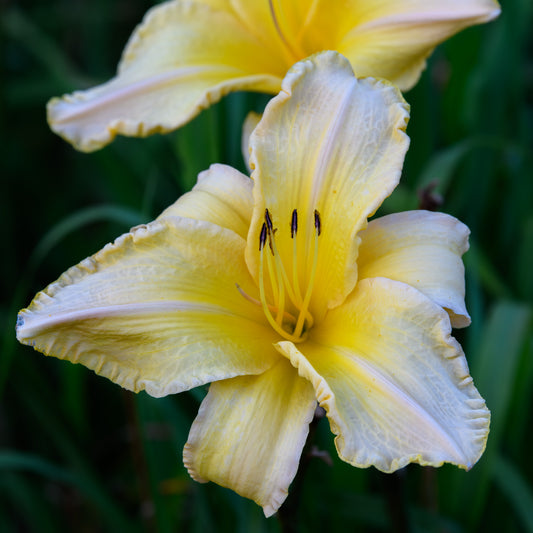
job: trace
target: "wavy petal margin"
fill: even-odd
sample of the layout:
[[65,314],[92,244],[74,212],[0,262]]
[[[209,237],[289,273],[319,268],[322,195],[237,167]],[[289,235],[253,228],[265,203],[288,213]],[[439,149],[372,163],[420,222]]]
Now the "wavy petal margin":
[[82,364],[125,388],[136,392],[144,389],[153,396],[164,396],[217,380],[241,375],[262,373],[279,358],[271,343],[278,338],[267,325],[260,308],[246,300],[236,287],[236,282],[251,295],[255,289],[243,259],[245,241],[233,232],[205,222],[173,217],[136,228],[62,275],[58,280],[36,296],[28,308],[18,314],[17,339],[46,354]]
[[386,82],[369,79],[357,80],[347,60],[336,52],[324,52],[296,64],[289,72],[283,82],[280,94],[271,100],[250,139],[252,176],[256,184],[254,188],[254,210],[245,257],[253,275],[257,277],[259,258],[258,243],[266,207],[271,212],[274,226],[278,228],[275,240],[286,269],[290,272],[294,255],[290,227],[292,212],[297,209],[299,222],[298,239],[302,244],[298,256],[299,279],[305,280],[308,275],[308,265],[312,263],[312,248],[315,232],[314,209],[320,213],[322,224],[316,280],[311,307],[312,315],[319,317],[329,308],[339,305],[353,288],[357,279],[356,259],[359,240],[356,235],[366,224],[366,220],[392,191],[399,181],[405,153],[409,143],[405,130],[409,115],[408,106],[397,89]]
[[184,217],[212,223],[224,228],[232,230],[244,239],[247,238],[253,207],[253,181],[248,177],[228,165],[214,164],[207,170],[199,174],[197,183],[191,191],[183,195],[160,215],[158,219],[173,217]]
[[301,454],[316,407],[316,400],[313,388],[307,380],[301,378],[286,360],[280,357],[279,363],[259,376],[246,376],[213,383],[191,428],[188,440],[184,450],[184,463],[192,478],[200,482],[211,481],[229,488],[261,505],[267,518],[275,513],[287,496],[289,486],[297,472]]
[[409,284],[419,290],[448,312],[453,327],[467,327],[471,321],[465,306],[465,282],[464,267],[461,257],[468,249],[468,238],[470,231],[465,225],[453,217],[442,213],[435,213],[421,210],[393,214],[372,220],[359,235],[361,239],[358,261],[360,279],[378,277],[383,277]]
[[[381,0],[370,2],[351,0],[344,8],[343,13],[347,18],[341,23],[345,31],[337,26],[338,38],[335,48],[349,59],[357,76],[377,76],[387,78],[405,92],[415,85],[426,65],[426,60],[436,46],[465,28],[492,20],[500,14],[499,4],[493,0],[405,0]],[[324,8],[317,13],[317,19],[327,24],[323,17],[334,17],[339,11]]]
[[466,360],[460,346],[450,335],[450,323],[445,312],[418,291],[405,284],[381,278],[362,280],[345,304],[330,311],[322,324],[314,330],[309,341],[296,346],[286,341],[277,344],[278,350],[289,358],[301,376],[310,380],[314,387],[320,404],[327,412],[339,456],[348,463],[358,467],[374,466],[385,472],[392,472],[411,462],[429,466],[440,466],[447,461],[469,470],[484,452],[489,429],[490,414],[469,375]]
[[79,150],[87,152],[96,150],[111,142],[117,134],[143,137],[155,133],[169,132],[184,124],[230,91],[245,90],[276,93],[287,68],[286,62],[272,52],[267,54],[263,45],[240,21],[229,6],[192,2],[174,1],[155,6],[147,13],[143,22],[134,32],[124,52],[116,77],[102,85],[51,100],[48,105],[48,120],[51,128]]

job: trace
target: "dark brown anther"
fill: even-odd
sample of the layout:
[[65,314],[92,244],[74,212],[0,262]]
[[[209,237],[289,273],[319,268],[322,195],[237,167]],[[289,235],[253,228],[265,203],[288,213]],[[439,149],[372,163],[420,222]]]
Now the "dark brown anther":
[[319,212],[316,209],[314,212],[315,226],[315,228],[317,232],[317,236],[320,236],[321,232],[321,221]]
[[267,228],[265,223],[263,223],[260,234],[259,244],[259,248],[260,252],[264,247],[267,239]]
[[292,213],[291,224],[291,239],[292,237],[293,239],[297,232],[298,226],[297,211],[295,208]]
[[267,228],[270,233],[273,233],[273,226],[271,217],[269,212],[268,209],[265,209],[265,220]]

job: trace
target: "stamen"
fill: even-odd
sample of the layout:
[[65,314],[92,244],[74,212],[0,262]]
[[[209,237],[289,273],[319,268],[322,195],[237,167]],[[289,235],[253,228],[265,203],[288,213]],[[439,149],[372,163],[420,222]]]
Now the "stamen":
[[272,245],[272,241],[273,240],[269,239],[269,247],[272,254],[267,254],[267,265],[271,287],[272,293],[274,296],[274,302],[277,309],[279,302],[279,288],[277,278],[274,267],[273,263],[274,251]]
[[265,209],[265,220],[269,233],[273,233],[273,226],[271,217],[268,209]]
[[238,283],[235,283],[235,285],[240,294],[247,300],[256,305],[261,306],[261,302],[258,300],[249,295],[242,289]]
[[260,234],[259,243],[259,250],[261,251],[263,248],[266,242],[267,234],[267,230],[266,225],[267,224],[263,223]]
[[281,260],[281,257],[277,249],[274,236],[277,229],[273,227],[273,224],[268,209],[265,209],[265,222],[268,228],[269,244],[276,263],[276,267],[278,274],[279,285],[283,285],[286,289],[290,299],[294,306],[299,308],[302,300],[300,295],[298,299],[296,297],[290,283],[283,264]]
[[[317,210],[314,211],[315,225],[315,237],[313,241],[313,263],[304,299],[301,307],[296,325],[292,335],[299,337],[301,337],[306,317],[309,314],[308,309],[313,288],[316,274],[318,259],[318,238],[321,232],[321,225],[320,216]],[[308,323],[308,327],[312,326]]]
[[298,226],[297,209],[294,209],[292,213],[291,222],[291,238],[294,238],[297,232]]
[[320,236],[321,232],[321,221],[319,212],[315,209],[314,211],[315,227],[317,232],[317,236]]
[[[235,283],[236,288],[243,297],[255,305],[261,307],[262,305],[261,301],[251,296],[243,290],[241,286],[237,283]],[[284,314],[284,318],[289,321],[296,322],[295,317],[289,313],[285,311]],[[268,308],[273,312],[277,312],[277,308],[273,305],[267,304]]]
[[291,222],[291,237],[293,241],[293,251],[292,270],[293,286],[295,290],[295,295],[298,301],[298,304],[301,304],[302,298],[298,278],[297,245],[297,241],[296,236],[298,228],[298,222],[297,209],[294,209],[292,213]]
[[264,314],[270,324],[276,332],[286,339],[294,342],[298,342],[303,339],[290,334],[282,328],[282,326],[276,321],[271,313],[268,305],[266,301],[265,291],[264,284],[264,250],[263,247],[260,251],[259,278],[259,284],[260,298]]

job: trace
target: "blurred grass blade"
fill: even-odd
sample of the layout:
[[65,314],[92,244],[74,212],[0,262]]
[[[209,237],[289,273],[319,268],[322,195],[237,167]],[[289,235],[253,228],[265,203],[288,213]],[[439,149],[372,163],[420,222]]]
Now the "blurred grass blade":
[[470,250],[464,257],[465,269],[470,272],[475,272],[482,286],[488,294],[498,299],[507,299],[511,298],[511,292],[505,284],[491,261],[479,246],[475,242],[471,242]]
[[18,472],[22,471],[40,475],[51,480],[67,484],[74,486],[87,496],[101,513],[102,520],[106,523],[110,530],[117,531],[136,531],[136,529],[130,521],[113,505],[112,500],[106,498],[105,496],[92,481],[83,477],[77,472],[75,474],[54,465],[36,456],[8,450],[0,452],[0,471],[13,471]]
[[444,195],[449,189],[458,168],[465,158],[477,150],[483,148],[489,148],[493,151],[503,151],[507,146],[503,139],[499,139],[494,137],[470,137],[440,151],[435,154],[427,164],[419,176],[417,184],[417,189],[422,189],[427,187],[433,183],[437,183],[436,191]]
[[209,167],[212,163],[222,162],[220,150],[221,143],[220,130],[220,102],[218,104],[203,111],[193,120],[178,130],[175,134],[176,142],[175,146],[176,154],[181,166],[181,171],[178,176],[178,181],[183,193],[189,190],[196,184],[198,174]]
[[524,527],[524,531],[533,533],[533,492],[530,486],[515,466],[501,455],[497,455],[494,460],[493,471],[494,480],[500,489],[507,497],[509,504],[520,518]]
[[533,301],[533,222],[533,213],[527,220],[523,227],[523,236],[521,248],[519,251],[517,265],[518,283],[522,290],[524,298],[530,301]]
[[29,53],[33,55],[45,68],[48,73],[67,91],[75,87],[92,85],[94,83],[83,76],[80,72],[68,59],[68,57],[61,48],[56,45],[21,9],[12,8],[3,12],[0,18],[0,27],[7,36],[16,41]]
[[0,453],[0,470],[5,470],[31,472],[43,476],[52,480],[59,481],[64,483],[75,484],[74,476],[66,470],[58,467],[47,461],[37,456],[32,455],[10,450],[2,450]]
[[56,246],[68,235],[92,223],[106,221],[114,221],[127,227],[131,227],[143,222],[141,214],[137,211],[122,207],[110,205],[101,205],[82,209],[62,219],[45,234],[33,251],[23,273],[20,277],[12,296],[11,305],[8,316],[13,317],[12,322],[6,320],[4,333],[1,346],[2,350],[2,358],[0,358],[0,397],[3,391],[8,376],[12,358],[16,344],[14,332],[16,312],[27,302],[23,301],[26,296],[32,277],[43,260],[51,251]]
[[439,152],[430,160],[420,175],[417,184],[417,189],[422,189],[436,182],[438,192],[443,193],[447,190],[452,180],[455,170],[463,159],[474,147],[476,143],[470,138],[469,138]]
[[6,516],[0,511],[0,521],[2,533],[26,531],[33,531],[41,533],[56,533],[59,527],[53,509],[48,505],[39,487],[30,477],[8,471],[4,471],[0,477],[0,498],[3,504],[7,504]]
[[110,205],[100,205],[79,210],[67,217],[63,219],[51,228],[44,236],[33,251],[29,261],[29,269],[35,269],[39,264],[50,251],[56,245],[69,234],[74,232],[85,226],[92,223],[104,221],[114,221],[129,227],[137,225],[142,222],[142,217],[138,211],[122,207]]
[[518,369],[525,352],[524,348],[530,334],[531,311],[528,306],[511,302],[501,302],[495,305],[483,330],[479,347],[472,364],[472,372],[476,385],[491,411],[491,427],[486,450],[476,467],[468,474],[458,472],[456,478],[458,486],[455,503],[460,509],[464,502],[473,502],[469,509],[462,509],[463,513],[468,514],[471,528],[477,529],[485,506],[492,478],[495,458],[501,448]]

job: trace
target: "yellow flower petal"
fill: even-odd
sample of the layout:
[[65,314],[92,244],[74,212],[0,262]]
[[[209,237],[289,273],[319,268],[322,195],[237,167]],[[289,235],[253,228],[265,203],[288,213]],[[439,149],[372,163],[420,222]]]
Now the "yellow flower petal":
[[264,46],[238,19],[231,8],[223,9],[222,3],[201,3],[175,1],[162,4],[151,9],[132,36],[126,48],[116,77],[107,83],[91,89],[51,100],[48,106],[48,117],[51,128],[81,151],[96,150],[112,141],[116,135],[143,136],[158,132],[167,132],[180,126],[232,90],[244,89],[276,93],[279,89],[287,64],[271,50],[267,55]]
[[324,52],[295,65],[284,80],[281,93],[269,103],[261,121],[250,138],[251,155],[250,163],[254,171],[254,213],[247,246],[247,261],[254,276],[258,276],[259,262],[258,243],[266,207],[271,213],[280,255],[290,272],[294,254],[290,229],[292,210],[297,209],[301,250],[298,254],[299,279],[305,280],[312,260],[312,244],[315,233],[314,209],[319,212],[322,223],[315,287],[311,307],[311,313],[320,316],[329,307],[338,306],[352,289],[357,279],[356,260],[358,244],[357,233],[366,223],[367,217],[373,213],[398,183],[408,140],[404,130],[408,117],[408,107],[398,90],[388,83],[371,79],[356,80],[346,59],[334,52]]
[[448,215],[423,211],[412,211],[385,216],[371,221],[366,229],[360,233],[361,241],[358,260],[359,278],[383,277],[407,283],[418,289],[448,312],[453,327],[467,327],[471,322],[464,303],[465,290],[464,269],[461,257],[468,249],[468,228],[456,219]]
[[258,113],[254,112],[249,112],[244,122],[243,126],[241,142],[241,150],[245,164],[250,174],[252,169],[251,170],[249,163],[250,152],[249,143],[250,136],[253,131],[258,124],[262,117],[262,115]]
[[[450,0],[446,2],[439,0],[381,0],[370,2],[351,0],[348,4],[342,3],[342,15],[340,2],[333,2],[333,10],[323,2],[323,9],[318,11],[316,17],[325,25],[320,28],[325,36],[329,27],[336,28],[337,41],[333,47],[349,59],[357,76],[377,76],[386,78],[395,84],[402,90],[408,90],[417,82],[429,56],[436,45],[467,27],[489,21],[497,16],[500,11],[498,3],[492,0]],[[318,39],[318,35],[313,35],[312,39]],[[311,27],[318,29],[316,24]]]
[[201,406],[197,417],[191,428],[188,441],[184,450],[184,463],[193,479],[200,481],[213,481],[255,501],[262,506],[267,517],[275,513],[287,496],[288,488],[297,471],[301,453],[308,433],[308,426],[313,417],[316,405],[316,400],[313,388],[307,380],[301,378],[285,359],[280,358],[279,363],[259,376],[244,376],[213,383]]
[[308,55],[297,44],[296,33],[304,24],[305,13],[310,8],[304,4],[308,2],[296,1],[287,2],[283,0],[231,0],[231,4],[235,12],[244,25],[264,44],[265,48],[263,53],[268,54],[274,53],[283,58],[285,65],[285,71],[293,64]]
[[207,223],[189,219],[169,218],[139,227],[65,273],[59,280],[37,295],[29,307],[20,313],[17,328],[17,339],[46,354],[81,363],[126,388],[134,391],[145,390],[151,395],[160,396],[181,391],[216,380],[246,374],[257,374],[269,368],[278,357],[270,345],[277,337],[266,325],[261,310],[241,296],[235,285],[238,281],[244,291],[251,293],[255,288],[243,260],[245,241],[232,232]]
[[218,164],[214,164],[207,170],[199,174],[197,183],[191,192],[185,194],[161,214],[158,219],[177,216],[210,222],[233,231],[246,240],[249,228],[253,205],[253,198],[252,194],[253,182],[250,178],[229,166]]
[[486,445],[490,415],[469,374],[465,357],[458,343],[450,335],[450,324],[445,312],[418,291],[405,284],[381,278],[359,281],[354,292],[343,305],[330,311],[322,324],[313,333],[309,341],[298,346],[286,341],[278,343],[278,350],[288,356],[301,375],[313,383],[320,403],[327,411],[339,455],[344,460],[358,467],[375,466],[382,471],[391,472],[411,462],[434,466],[449,462],[468,469],[478,460]]

